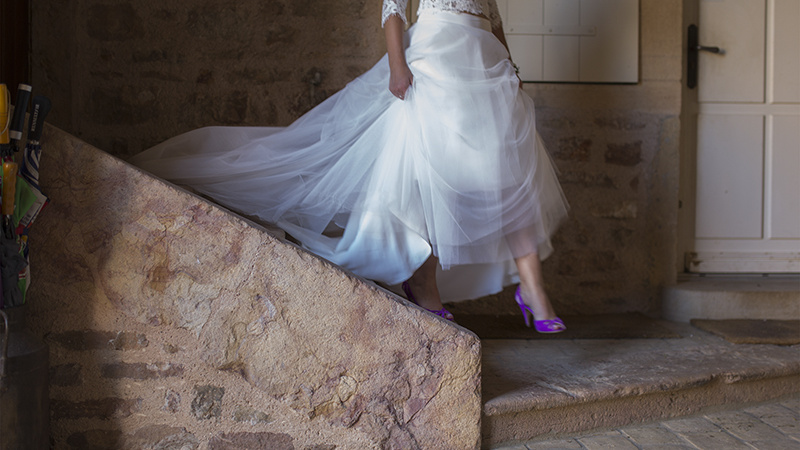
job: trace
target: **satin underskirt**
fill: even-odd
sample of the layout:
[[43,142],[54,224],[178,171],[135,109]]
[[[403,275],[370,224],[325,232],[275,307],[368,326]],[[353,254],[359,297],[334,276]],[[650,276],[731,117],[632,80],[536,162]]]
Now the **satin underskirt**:
[[520,87],[506,50],[488,29],[488,21],[468,14],[439,13],[422,15],[406,34],[406,57],[415,79],[402,102],[388,91],[389,69],[387,55],[368,71],[287,127],[206,127],[177,136],[131,158],[132,163],[175,184],[188,186],[230,209],[279,226],[314,253],[368,279],[394,285],[406,280],[433,253],[441,263],[438,280],[443,301],[471,299],[501,291],[502,287],[518,281],[514,258],[536,252],[542,260],[553,251],[549,239],[569,209],[549,157],[536,130],[533,101]]

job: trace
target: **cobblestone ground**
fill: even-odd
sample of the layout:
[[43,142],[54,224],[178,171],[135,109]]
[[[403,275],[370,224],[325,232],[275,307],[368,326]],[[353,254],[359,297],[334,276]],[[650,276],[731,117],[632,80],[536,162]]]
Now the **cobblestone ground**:
[[567,449],[676,450],[680,449],[723,450],[753,449],[766,450],[800,450],[800,397],[746,407],[742,409],[669,420],[649,425],[637,425],[601,432],[591,433],[577,437],[549,440],[541,440],[510,446],[494,447],[498,450],[536,450]]

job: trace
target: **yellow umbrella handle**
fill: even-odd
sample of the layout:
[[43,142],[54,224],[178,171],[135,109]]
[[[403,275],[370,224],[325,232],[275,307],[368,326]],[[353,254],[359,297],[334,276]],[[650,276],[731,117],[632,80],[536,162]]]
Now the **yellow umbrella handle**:
[[9,136],[9,113],[10,99],[8,90],[5,84],[0,84],[0,145],[9,144],[10,141]]
[[9,216],[13,215],[15,206],[15,198],[16,182],[18,167],[18,163],[11,161],[3,161],[3,168],[2,193],[2,200],[1,211],[4,216]]

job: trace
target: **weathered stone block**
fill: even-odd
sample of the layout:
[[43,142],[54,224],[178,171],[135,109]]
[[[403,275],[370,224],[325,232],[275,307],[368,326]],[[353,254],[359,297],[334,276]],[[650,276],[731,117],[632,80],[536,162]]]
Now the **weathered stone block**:
[[615,186],[614,182],[608,174],[602,173],[589,173],[581,171],[563,171],[559,177],[559,181],[563,184],[577,184],[584,187],[591,187],[614,188]]
[[120,448],[123,440],[122,432],[118,430],[89,430],[71,434],[65,442],[72,448],[80,450],[91,450],[114,449]]
[[116,332],[92,330],[88,330],[80,331],[75,330],[51,334],[48,338],[52,341],[67,349],[81,351],[104,350],[119,350],[123,351],[136,350],[140,350],[147,347],[149,343],[145,335],[141,334],[125,332]]
[[623,220],[634,219],[638,218],[638,204],[633,201],[625,201],[620,204],[595,206],[592,210],[592,214],[596,217],[612,219],[619,219]]
[[260,411],[257,411],[250,408],[243,408],[235,411],[233,415],[233,420],[237,422],[244,422],[253,425],[269,423],[271,421],[268,415]]
[[49,381],[51,385],[66,387],[69,386],[79,386],[82,382],[81,374],[82,368],[80,364],[63,364],[59,365],[51,366],[49,372]]
[[133,435],[124,437],[125,443],[124,448],[129,449],[170,450],[192,450],[200,448],[200,443],[196,436],[188,432],[185,428],[162,425],[150,425],[137,430]]
[[136,86],[124,86],[111,89],[96,87],[90,92],[88,102],[89,114],[92,114],[96,123],[104,125],[134,125],[146,122],[150,116],[150,112],[157,107],[157,97],[153,91]]
[[222,400],[225,392],[225,388],[214,386],[197,386],[194,388],[195,396],[191,405],[191,409],[194,416],[200,420],[205,420],[220,417],[222,412]]
[[635,130],[641,130],[647,127],[647,122],[636,117],[622,116],[605,116],[594,119],[594,124],[601,128],[608,128],[614,130],[622,130],[626,131]]
[[225,433],[215,437],[209,442],[208,450],[246,450],[267,448],[277,450],[294,450],[293,439],[290,435],[281,433],[270,433],[266,432],[256,433]]
[[102,376],[106,378],[126,378],[139,380],[160,379],[171,377],[181,377],[184,373],[184,367],[179,364],[174,365],[169,363],[116,363],[103,365],[101,369]]
[[142,37],[144,34],[144,28],[142,18],[138,15],[136,10],[131,3],[122,3],[114,5],[107,5],[97,4],[93,5],[89,8],[86,28],[88,34],[91,38],[103,41],[126,41]]
[[168,388],[164,396],[164,403],[161,409],[168,412],[175,413],[180,410],[181,397],[180,393],[174,391]]
[[585,162],[589,160],[591,156],[592,140],[588,139],[581,139],[573,137],[561,139],[557,147],[553,153],[554,158],[561,160],[581,162]]
[[142,405],[142,399],[104,398],[101,399],[81,401],[51,400],[50,407],[52,416],[55,420],[66,419],[94,418],[105,419],[110,419],[116,417],[128,417],[140,410]]
[[624,166],[634,166],[638,164],[642,161],[642,141],[636,141],[634,142],[619,144],[608,144],[606,153],[605,154],[605,163]]
[[604,273],[612,272],[618,270],[620,266],[614,251],[596,251],[585,249],[583,250],[574,250],[566,251],[560,256],[561,260],[558,271],[560,275],[573,276],[581,276],[585,277],[591,274]]

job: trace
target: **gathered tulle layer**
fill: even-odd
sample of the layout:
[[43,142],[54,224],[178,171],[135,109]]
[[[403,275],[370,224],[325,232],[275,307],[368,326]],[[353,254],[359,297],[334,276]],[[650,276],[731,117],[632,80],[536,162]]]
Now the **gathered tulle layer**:
[[549,238],[568,210],[550,160],[536,132],[533,102],[521,89],[505,48],[485,27],[486,22],[472,15],[441,13],[423,16],[408,32],[406,55],[415,80],[402,102],[388,91],[389,67],[386,58],[288,127],[208,127],[180,135],[134,157],[131,162],[158,176],[210,196],[226,207],[280,226],[311,251],[364,277],[394,285],[406,279],[432,254],[438,257],[442,268],[440,286],[444,300],[471,298],[496,292],[514,280],[513,258],[536,252],[544,259],[551,251]]

